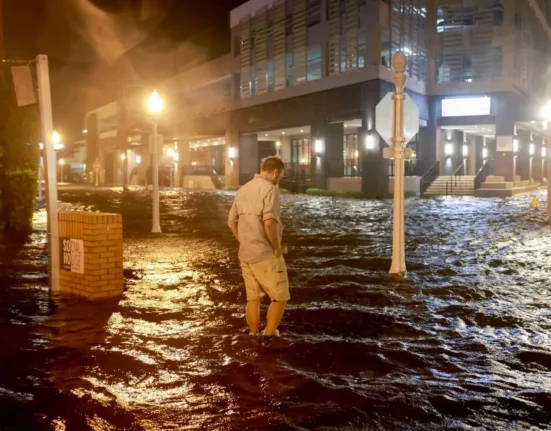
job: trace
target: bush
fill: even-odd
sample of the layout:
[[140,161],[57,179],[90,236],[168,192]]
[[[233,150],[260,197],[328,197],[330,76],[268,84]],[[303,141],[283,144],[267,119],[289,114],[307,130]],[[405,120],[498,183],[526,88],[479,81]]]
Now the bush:
[[4,178],[3,202],[2,209],[2,216],[4,223],[4,230],[8,233],[18,236],[29,234],[32,230],[32,219],[35,208],[37,192],[37,172],[33,170],[23,170],[21,171],[6,172]]
[[240,186],[237,186],[227,185],[223,187],[224,192],[225,191],[236,191],[240,189]]
[[289,190],[285,189],[286,188],[280,188],[279,190],[281,195],[282,194],[288,194],[290,193]]

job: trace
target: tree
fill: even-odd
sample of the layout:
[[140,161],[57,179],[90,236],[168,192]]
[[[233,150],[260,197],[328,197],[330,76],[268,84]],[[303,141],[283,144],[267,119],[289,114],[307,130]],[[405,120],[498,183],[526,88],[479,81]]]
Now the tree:
[[37,189],[37,175],[39,159],[40,124],[39,113],[37,105],[20,108],[17,104],[10,68],[5,66],[0,69],[0,93],[2,97],[0,101],[0,188],[1,198],[0,225],[7,233],[15,235],[25,235],[32,231],[32,218],[35,208]]

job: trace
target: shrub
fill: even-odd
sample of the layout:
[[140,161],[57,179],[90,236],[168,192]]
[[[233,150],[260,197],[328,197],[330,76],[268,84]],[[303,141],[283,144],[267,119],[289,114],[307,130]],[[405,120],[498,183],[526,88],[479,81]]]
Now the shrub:
[[19,171],[6,172],[4,178],[3,202],[2,209],[2,216],[4,223],[4,230],[11,235],[19,236],[28,234],[32,229],[32,219],[35,208],[37,191],[37,175],[36,171],[28,169]]
[[289,190],[285,189],[286,188],[280,188],[279,190],[281,195],[282,194],[288,194],[290,193]]

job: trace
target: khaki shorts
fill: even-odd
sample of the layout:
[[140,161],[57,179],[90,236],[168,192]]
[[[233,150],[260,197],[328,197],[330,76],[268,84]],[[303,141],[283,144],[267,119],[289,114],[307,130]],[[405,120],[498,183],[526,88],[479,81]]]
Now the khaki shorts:
[[245,282],[247,301],[258,300],[267,294],[272,301],[287,301],[290,299],[289,288],[289,284],[286,266],[283,257],[277,258],[274,256],[259,262],[253,263],[241,263],[243,277]]

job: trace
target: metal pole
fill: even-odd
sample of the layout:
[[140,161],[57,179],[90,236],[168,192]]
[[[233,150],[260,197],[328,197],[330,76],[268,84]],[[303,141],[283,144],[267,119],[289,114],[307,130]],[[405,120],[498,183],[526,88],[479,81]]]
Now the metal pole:
[[59,290],[59,242],[57,193],[56,162],[56,158],[52,139],[53,127],[48,60],[47,55],[38,55],[36,59],[37,65],[37,77],[42,139],[44,146],[44,154],[46,170],[46,176],[47,197],[46,201],[47,209],[47,213],[49,256],[49,285],[52,290]]
[[547,220],[551,222],[551,164],[550,160],[551,154],[551,133],[547,143],[546,161],[547,165]]
[[41,204],[43,202],[42,183],[42,171],[43,161],[43,157],[41,154],[40,158],[38,170],[38,200]]
[[157,124],[156,119],[153,122],[153,140],[152,144],[153,149],[152,168],[153,193],[152,194],[153,215],[152,226],[152,233],[161,233],[160,221],[159,184],[159,166],[158,143]]
[[405,55],[401,52],[397,52],[392,61],[392,65],[394,72],[393,80],[397,90],[393,96],[394,106],[393,131],[394,131],[392,140],[394,147],[395,168],[394,185],[393,239],[393,248],[392,261],[390,273],[403,275],[406,273],[405,256],[404,211],[404,148],[405,140],[403,126],[403,106],[405,98],[404,89],[407,79],[404,73],[407,65],[407,61]]

